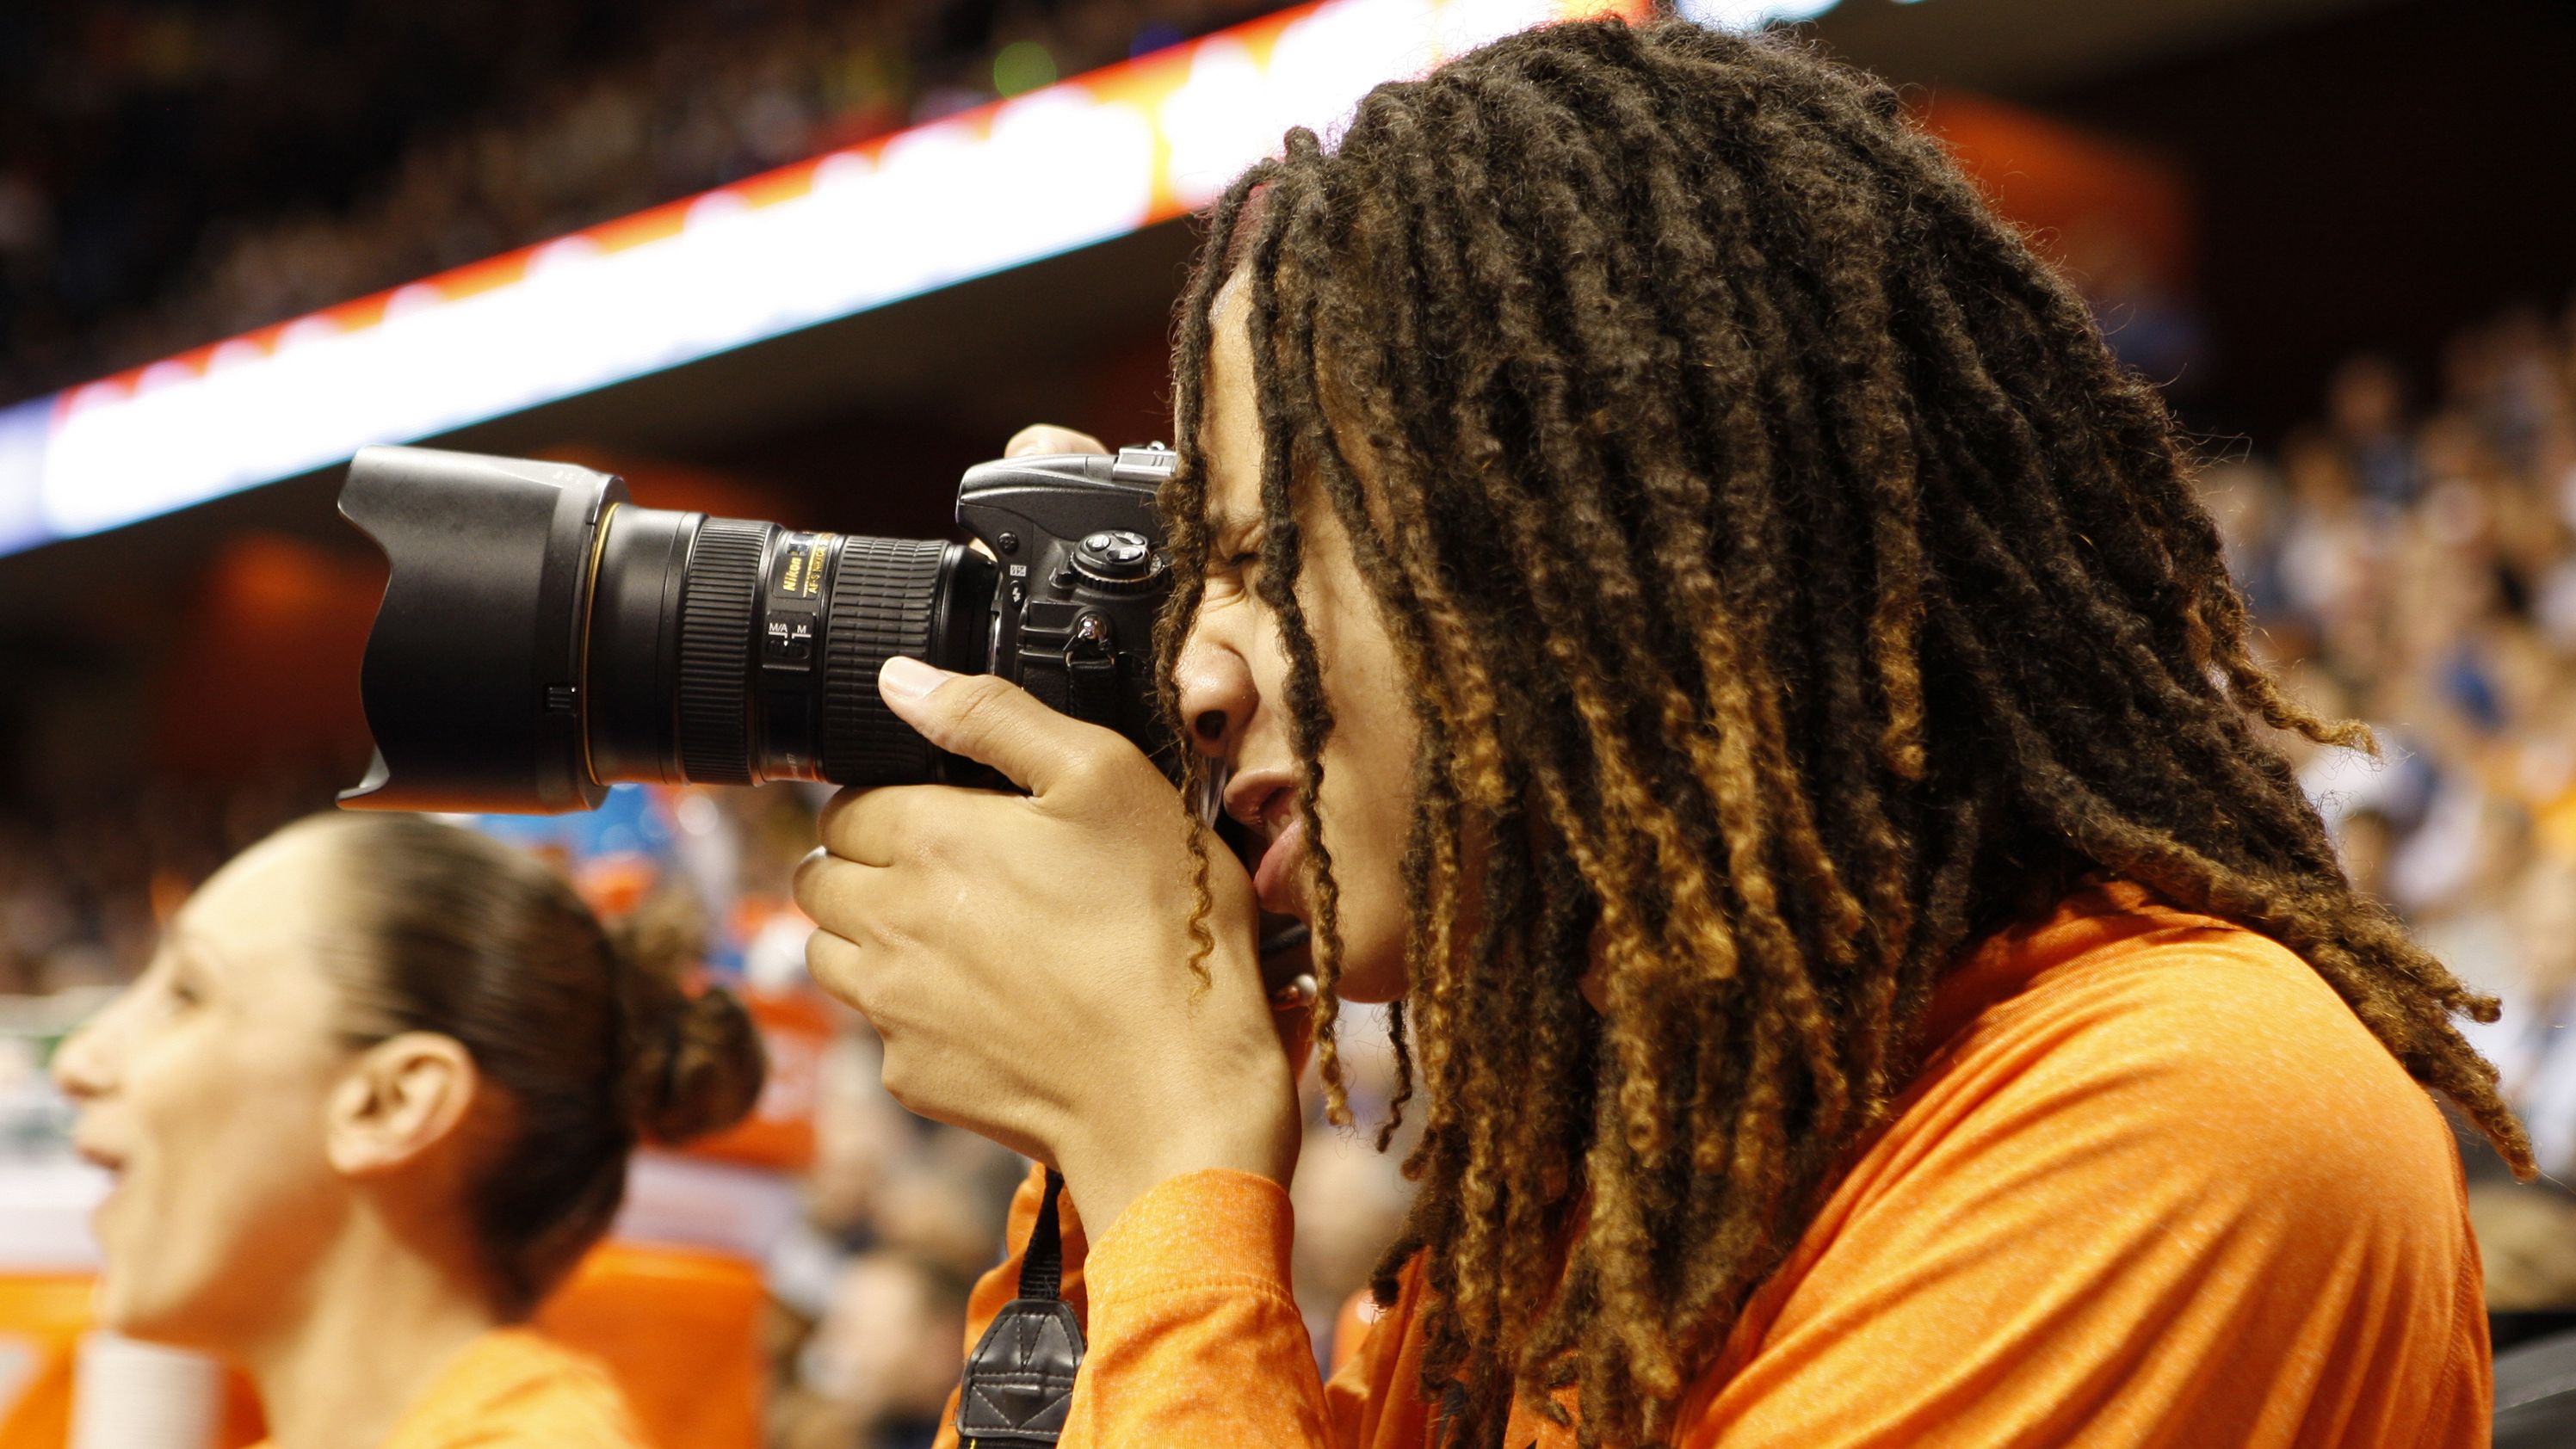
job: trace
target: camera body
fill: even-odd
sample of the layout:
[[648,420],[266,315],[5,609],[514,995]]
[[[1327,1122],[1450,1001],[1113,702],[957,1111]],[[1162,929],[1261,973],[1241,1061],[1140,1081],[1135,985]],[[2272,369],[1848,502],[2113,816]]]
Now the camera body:
[[979,464],[960,481],[958,522],[989,551],[997,569],[985,670],[1012,680],[1057,712],[1116,730],[1153,755],[1168,754],[1171,745],[1154,704],[1152,640],[1170,585],[1170,569],[1155,499],[1175,460],[1172,451],[1158,446],[1126,449],[1115,455],[1069,455]]
[[876,693],[877,667],[899,653],[954,671],[1001,674],[1060,712],[1119,731],[1171,770],[1173,743],[1153,703],[1152,636],[1171,581],[1155,497],[1175,458],[1160,444],[1110,455],[1066,454],[999,460],[970,468],[959,485],[957,518],[975,544],[788,531],[772,523],[637,507],[619,479],[572,465],[401,447],[366,448],[352,462],[339,507],[387,553],[392,573],[368,645],[360,683],[378,754],[366,780],[340,797],[351,808],[542,813],[594,807],[618,781],[749,784],[791,778],[844,784],[997,783],[987,770],[939,752],[893,715]]

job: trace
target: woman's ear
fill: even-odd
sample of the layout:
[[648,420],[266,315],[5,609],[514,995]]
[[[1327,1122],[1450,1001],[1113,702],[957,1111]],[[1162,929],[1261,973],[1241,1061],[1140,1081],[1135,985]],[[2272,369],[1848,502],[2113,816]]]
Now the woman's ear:
[[458,1041],[442,1034],[415,1031],[399,1034],[363,1051],[326,1099],[325,1150],[334,1169],[347,1176],[364,1177],[395,1171],[414,1163],[452,1137],[470,1109],[480,1080],[472,1057]]

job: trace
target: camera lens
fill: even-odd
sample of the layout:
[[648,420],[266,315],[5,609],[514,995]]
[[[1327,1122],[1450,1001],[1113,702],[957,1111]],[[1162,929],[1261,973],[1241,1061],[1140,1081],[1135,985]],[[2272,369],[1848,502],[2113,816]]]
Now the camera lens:
[[864,785],[940,778],[938,753],[888,710],[877,694],[876,671],[898,653],[957,670],[985,669],[994,572],[983,556],[953,543],[796,532],[765,522],[623,507],[604,518],[586,633],[589,767],[596,779],[741,784],[792,778]]
[[841,542],[830,590],[820,755],[826,779],[847,785],[943,779],[945,758],[887,708],[877,691],[877,670],[887,658],[906,654],[955,671],[988,668],[995,569],[986,556],[956,544],[854,536]]
[[897,653],[963,672],[990,669],[996,568],[986,555],[953,543],[796,532],[765,522],[637,507],[618,480],[579,467],[406,448],[369,448],[353,462],[341,509],[383,547],[394,567],[363,664],[362,687],[380,758],[344,804],[385,809],[556,811],[597,806],[607,784],[624,781],[748,784],[785,778],[867,785],[949,779],[951,762],[891,713],[877,694],[877,669]]
[[793,531],[769,522],[638,507],[619,479],[567,464],[402,447],[365,448],[351,463],[339,507],[386,552],[392,570],[361,669],[364,707],[379,750],[366,780],[340,797],[350,808],[550,813],[596,807],[612,782],[748,784],[789,778],[852,785],[927,782],[1003,787],[997,772],[938,751],[888,709],[876,690],[880,666],[901,654],[959,673],[996,673],[1053,710],[1119,733],[1171,771],[1179,748],[1156,704],[1151,646],[1171,581],[1154,500],[1175,456],[1157,445],[1108,454],[1026,456],[974,465],[958,482],[957,520],[979,545]]

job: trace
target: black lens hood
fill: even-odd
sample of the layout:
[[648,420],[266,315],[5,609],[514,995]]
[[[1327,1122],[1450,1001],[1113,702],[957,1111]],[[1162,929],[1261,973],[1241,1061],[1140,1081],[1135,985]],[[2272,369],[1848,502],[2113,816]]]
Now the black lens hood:
[[596,540],[604,512],[628,497],[622,480],[578,466],[405,447],[370,447],[355,455],[339,500],[339,511],[383,549],[392,569],[361,667],[362,698],[378,754],[365,781],[339,798],[346,808],[557,813],[596,807],[606,795],[584,761],[581,641]]

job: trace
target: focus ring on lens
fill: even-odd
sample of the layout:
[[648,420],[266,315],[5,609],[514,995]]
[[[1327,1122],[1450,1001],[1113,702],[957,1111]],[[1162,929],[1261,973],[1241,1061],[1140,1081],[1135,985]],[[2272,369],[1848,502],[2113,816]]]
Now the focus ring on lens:
[[700,527],[684,580],[679,655],[678,736],[683,773],[692,783],[751,784],[749,693],[755,650],[752,629],[759,598],[766,540],[774,525],[746,520],[710,518]]
[[821,762],[825,779],[842,784],[917,782],[930,778],[931,751],[926,741],[887,708],[878,693],[877,673],[884,660],[897,654],[926,658],[936,612],[940,567],[948,545],[939,542],[851,536],[843,546],[833,581],[828,619]]

